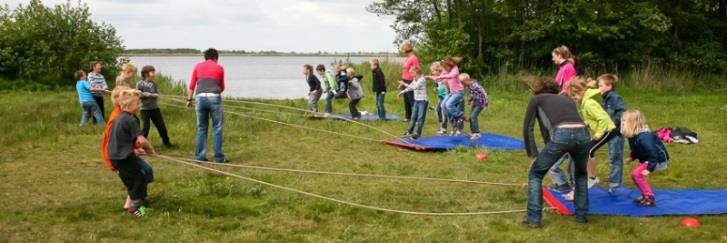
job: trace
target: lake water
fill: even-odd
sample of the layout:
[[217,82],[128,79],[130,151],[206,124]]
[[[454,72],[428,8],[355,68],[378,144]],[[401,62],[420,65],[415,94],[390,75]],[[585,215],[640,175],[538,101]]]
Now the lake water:
[[[308,86],[302,73],[302,65],[307,64],[315,65],[324,64],[327,70],[333,69],[330,64],[338,60],[345,60],[345,57],[295,56],[220,56],[219,63],[225,68],[225,87],[224,96],[241,98],[288,99],[307,98]],[[203,56],[129,56],[130,62],[140,68],[145,65],[153,65],[159,73],[169,76],[174,80],[188,84],[194,64],[203,61]],[[359,63],[368,61],[375,57],[350,57],[349,60],[354,63]],[[399,57],[389,57],[389,61],[401,62],[403,59]],[[376,57],[383,61],[387,57]]]

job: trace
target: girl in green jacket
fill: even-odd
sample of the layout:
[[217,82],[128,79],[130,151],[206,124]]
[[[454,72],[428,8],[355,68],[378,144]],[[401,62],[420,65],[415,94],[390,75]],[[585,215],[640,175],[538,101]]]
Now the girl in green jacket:
[[589,160],[587,168],[588,176],[588,187],[590,188],[599,183],[599,179],[596,175],[596,166],[595,153],[599,148],[608,143],[617,133],[615,125],[596,97],[600,97],[600,92],[596,85],[596,81],[590,79],[587,81],[577,77],[571,83],[568,88],[568,94],[578,105],[580,115],[586,124],[592,137],[589,153]]

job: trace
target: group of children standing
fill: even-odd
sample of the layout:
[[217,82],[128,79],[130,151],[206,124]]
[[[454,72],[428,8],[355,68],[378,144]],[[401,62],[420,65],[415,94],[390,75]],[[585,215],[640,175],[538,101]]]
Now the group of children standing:
[[[135,90],[130,87],[130,81],[137,73],[137,68],[131,64],[124,64],[117,79],[113,91],[109,91],[104,78],[100,73],[101,65],[98,61],[92,64],[93,70],[93,76],[87,76],[83,70],[76,71],[75,76],[77,80],[76,87],[83,110],[81,125],[85,124],[92,113],[98,126],[106,125],[102,143],[102,156],[109,169],[116,172],[127,189],[127,197],[123,207],[125,211],[137,216],[144,216],[147,212],[147,208],[142,205],[146,202],[147,194],[147,185],[153,181],[153,171],[151,165],[139,156],[145,154],[155,154],[155,149],[147,139],[151,124],[154,123],[166,147],[175,147],[170,141],[158,102],[159,94],[155,81],[155,70],[153,66],[144,66],[141,71],[142,80],[138,81]],[[103,112],[103,97],[101,97],[101,107],[96,103],[91,92],[102,93],[111,93],[111,100],[114,108],[106,123]],[[142,130],[139,124],[138,113],[140,113],[144,126]],[[93,78],[93,82],[88,81]]]
[[[489,106],[489,100],[485,89],[475,80],[465,73],[460,73],[458,68],[459,58],[449,57],[439,62],[435,62],[430,66],[431,76],[424,76],[420,66],[415,64],[409,68],[405,68],[406,75],[402,75],[412,80],[399,80],[401,90],[396,97],[400,98],[404,94],[406,102],[408,94],[412,94],[412,102],[406,111],[410,111],[409,124],[405,137],[420,138],[426,118],[426,113],[429,107],[427,80],[435,82],[437,86],[435,90],[439,99],[435,109],[439,122],[438,134],[443,135],[447,133],[447,123],[452,125],[452,135],[457,136],[461,135],[466,118],[465,113],[465,89],[470,91],[471,96],[466,102],[472,106],[469,118],[472,140],[479,139],[480,133],[478,115]],[[311,112],[318,113],[317,104],[322,94],[326,95],[324,118],[330,116],[332,111],[332,98],[349,98],[349,109],[353,119],[360,119],[361,115],[356,106],[363,97],[363,91],[361,83],[363,76],[354,74],[354,69],[339,65],[335,65],[335,75],[325,70],[325,66],[319,64],[316,68],[318,76],[314,75],[312,65],[305,64],[302,72],[309,87],[308,102]],[[383,120],[387,119],[384,103],[386,91],[385,78],[378,59],[374,59],[370,61],[372,73],[373,89],[376,99],[376,108],[379,119]]]
[[[553,60],[560,68],[555,80],[561,88],[560,94],[569,96],[577,105],[579,113],[588,129],[591,136],[591,141],[587,166],[588,182],[589,189],[600,182],[596,174],[596,151],[608,143],[610,165],[609,182],[609,193],[613,193],[622,185],[624,137],[628,139],[632,153],[628,156],[627,163],[637,159],[642,163],[631,172],[632,179],[642,193],[641,197],[634,201],[639,206],[655,206],[656,200],[646,178],[652,171],[665,169],[669,156],[663,144],[654,133],[650,131],[645,122],[644,115],[638,110],[627,110],[625,103],[615,90],[618,83],[618,77],[613,74],[602,74],[596,80],[584,79],[576,76],[573,57],[567,47],[561,46],[552,51]],[[572,187],[559,167],[565,158],[561,158],[550,170],[551,177],[556,183],[556,189],[562,192],[570,192],[564,197],[571,200],[573,196]]]

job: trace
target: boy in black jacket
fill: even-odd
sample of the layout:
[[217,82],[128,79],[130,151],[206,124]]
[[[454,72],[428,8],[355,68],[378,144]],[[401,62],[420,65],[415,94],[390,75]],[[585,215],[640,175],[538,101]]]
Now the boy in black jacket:
[[379,119],[384,120],[386,119],[386,111],[384,105],[384,99],[386,91],[385,77],[380,67],[380,63],[378,59],[371,59],[370,63],[372,71],[373,85],[373,92],[376,98],[376,104],[377,112]]

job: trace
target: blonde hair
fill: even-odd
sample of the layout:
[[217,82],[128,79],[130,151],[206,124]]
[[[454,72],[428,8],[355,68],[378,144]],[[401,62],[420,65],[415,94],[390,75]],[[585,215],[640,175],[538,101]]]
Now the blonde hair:
[[622,114],[621,121],[621,126],[620,131],[622,135],[627,138],[632,138],[638,134],[646,125],[646,121],[645,117],[639,110],[635,109],[629,109]]
[[118,100],[119,106],[123,108],[124,107],[133,102],[138,102],[140,94],[133,89],[128,88],[130,89],[121,90]]
[[346,71],[353,74],[354,72],[355,74],[355,72],[354,68],[347,68]]
[[560,56],[564,59],[568,60],[570,59],[574,59],[574,57],[573,55],[567,46],[563,45],[561,45],[561,46],[554,48],[552,52],[553,53]]
[[370,59],[370,64],[377,66],[375,67],[380,67],[380,63],[379,59],[375,58],[371,60]]
[[442,67],[441,62],[437,62],[439,61],[435,62],[434,61],[431,65],[430,63],[430,69],[433,73],[435,71],[439,71],[441,72],[443,68]]
[[575,77],[570,83],[568,89],[568,94],[572,96],[573,95],[583,95],[587,89],[597,88],[597,82],[591,78],[585,79],[581,77]]
[[126,86],[128,87],[130,85],[128,81],[134,76],[132,75],[126,75],[127,73],[131,73],[135,74],[137,71],[137,67],[132,64],[128,63],[126,63],[122,65],[121,71],[117,77],[115,83],[117,87],[120,86]]
[[113,89],[111,96],[111,101],[114,107],[115,106],[120,106],[120,104],[118,102],[122,91],[126,90],[131,89],[130,87],[122,86],[118,86]]
[[463,73],[459,75],[459,80],[471,80],[471,79],[470,75],[466,73]]

